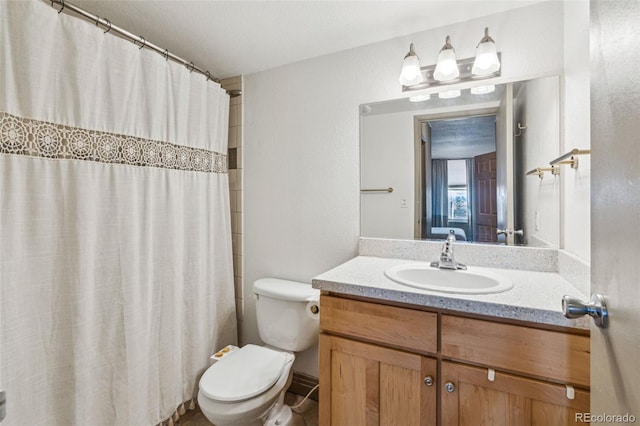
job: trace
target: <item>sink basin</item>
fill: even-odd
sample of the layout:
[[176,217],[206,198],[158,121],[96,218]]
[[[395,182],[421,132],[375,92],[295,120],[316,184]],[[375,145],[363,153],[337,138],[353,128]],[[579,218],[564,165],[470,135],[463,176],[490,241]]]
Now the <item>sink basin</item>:
[[479,267],[470,267],[466,270],[448,270],[435,268],[426,263],[395,265],[384,272],[386,277],[400,284],[425,290],[449,293],[464,294],[486,294],[503,292],[512,288],[513,284],[509,279],[493,271]]

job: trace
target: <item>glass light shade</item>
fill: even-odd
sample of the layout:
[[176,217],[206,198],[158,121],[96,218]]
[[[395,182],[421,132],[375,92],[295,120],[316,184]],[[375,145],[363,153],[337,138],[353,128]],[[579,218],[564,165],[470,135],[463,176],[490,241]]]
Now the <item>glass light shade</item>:
[[495,43],[493,41],[481,42],[477,47],[475,59],[472,69],[472,74],[480,76],[489,75],[499,70],[501,65],[497,55]]
[[420,102],[425,101],[430,99],[430,94],[425,94],[421,95],[411,96],[409,99],[410,102]]
[[423,80],[418,57],[414,54],[408,54],[403,61],[401,73],[399,79],[400,84],[407,86],[412,86],[421,83]]
[[455,53],[454,49],[442,49],[439,54],[435,70],[433,76],[434,79],[438,81],[448,81],[453,80],[459,77],[459,71],[456,60]]
[[487,85],[483,86],[480,86],[474,87],[470,89],[471,94],[477,94],[475,95],[482,94],[486,94],[491,93],[495,91],[495,85]]
[[448,99],[455,98],[461,96],[461,91],[459,90],[451,90],[447,91],[441,92],[439,94],[439,98],[444,99]]

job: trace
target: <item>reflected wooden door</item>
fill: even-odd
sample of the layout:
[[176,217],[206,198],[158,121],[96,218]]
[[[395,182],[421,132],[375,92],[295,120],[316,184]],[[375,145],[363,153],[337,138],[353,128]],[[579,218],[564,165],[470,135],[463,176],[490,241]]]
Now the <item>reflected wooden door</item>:
[[496,181],[497,169],[496,152],[486,154],[474,157],[474,188],[475,198],[473,215],[474,219],[474,238],[476,242],[497,242],[497,212]]

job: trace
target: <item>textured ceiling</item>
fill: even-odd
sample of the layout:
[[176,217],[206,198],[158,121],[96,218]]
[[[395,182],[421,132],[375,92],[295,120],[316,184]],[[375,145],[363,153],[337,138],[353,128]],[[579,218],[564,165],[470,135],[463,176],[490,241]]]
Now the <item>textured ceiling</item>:
[[472,117],[457,119],[430,121],[429,125],[431,128],[431,154],[433,159],[453,159],[472,158],[479,155],[495,151],[496,145],[495,116],[485,116],[481,117]]
[[135,34],[190,61],[220,78],[253,73],[310,58],[344,50],[392,38],[468,20],[539,2],[539,0],[511,0],[483,1],[479,0],[365,1],[313,1],[309,0],[287,1],[220,1],[70,0],[75,4]]

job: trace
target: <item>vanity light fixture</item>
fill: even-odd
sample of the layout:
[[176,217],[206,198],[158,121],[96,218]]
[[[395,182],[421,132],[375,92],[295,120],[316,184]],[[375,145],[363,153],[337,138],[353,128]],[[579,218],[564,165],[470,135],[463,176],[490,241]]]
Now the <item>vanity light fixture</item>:
[[418,84],[423,81],[419,59],[417,55],[414,50],[414,44],[411,42],[409,52],[405,56],[402,65],[401,73],[399,78],[399,82],[404,86],[413,86]]
[[[446,37],[445,43],[438,55],[438,59],[435,65],[420,67],[420,61],[415,53],[413,42],[410,46],[410,50],[405,56],[399,81],[402,85],[402,91],[411,91],[424,89],[431,86],[452,84],[464,81],[485,79],[501,76],[501,54],[497,52],[495,42],[488,34],[488,28],[485,28],[483,37],[476,47],[476,57],[457,60],[455,50],[452,45],[450,36]],[[478,94],[491,92],[480,92],[484,89],[477,88]]]
[[434,79],[441,82],[445,82],[457,79],[460,75],[454,49],[451,43],[450,37],[447,35],[445,42],[445,44],[440,51],[438,57],[435,70],[433,76]]
[[481,76],[490,75],[500,69],[500,61],[498,57],[495,43],[488,33],[488,27],[486,27],[484,31],[484,36],[476,47],[476,54],[472,69],[472,74],[476,76]]

